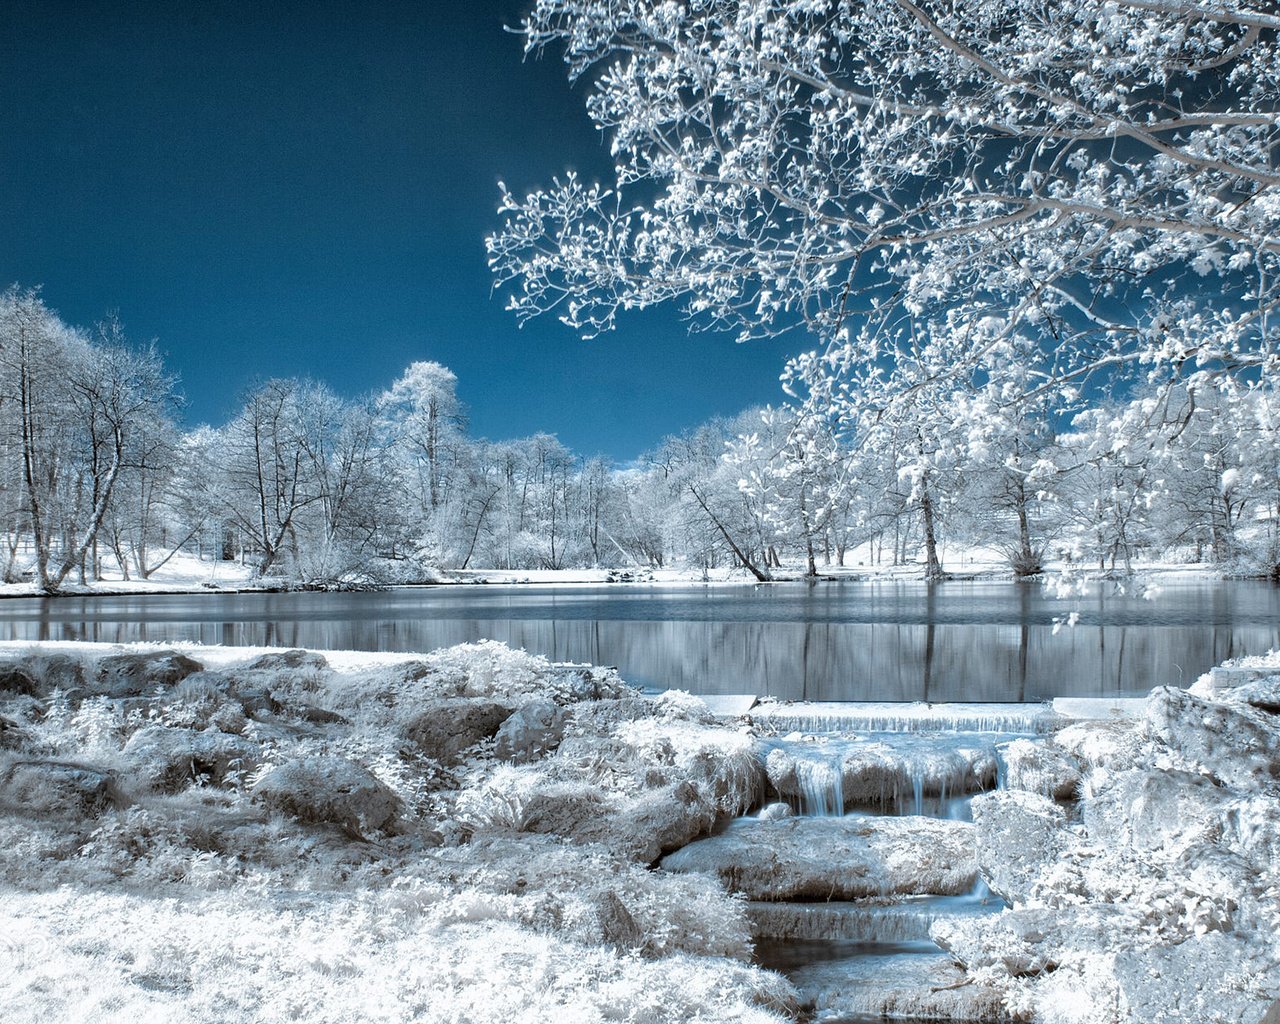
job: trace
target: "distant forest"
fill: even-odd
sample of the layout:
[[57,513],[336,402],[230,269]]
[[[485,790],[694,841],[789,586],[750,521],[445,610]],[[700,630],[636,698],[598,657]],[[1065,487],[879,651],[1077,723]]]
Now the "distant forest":
[[102,578],[150,578],[179,552],[245,562],[257,576],[300,585],[357,585],[431,580],[447,569],[696,568],[743,567],[763,580],[782,568],[814,574],[852,561],[919,565],[923,575],[946,571],[939,550],[979,546],[1005,551],[1013,574],[1033,575],[1047,559],[1064,559],[1120,573],[1147,557],[1212,562],[1227,571],[1271,573],[1280,561],[1280,400],[1272,388],[1228,381],[1192,393],[1177,385],[1083,404],[1069,421],[997,375],[961,393],[927,395],[851,423],[812,416],[791,405],[754,409],[666,439],[631,466],[573,453],[548,433],[499,442],[469,436],[453,373],[435,362],[415,362],[385,390],[352,401],[309,379],[270,379],[249,392],[234,419],[218,427],[185,428],[179,417],[176,384],[154,347],[132,344],[114,319],[87,331],[67,324],[31,289],[0,292],[0,556],[5,582],[34,579],[45,592]]

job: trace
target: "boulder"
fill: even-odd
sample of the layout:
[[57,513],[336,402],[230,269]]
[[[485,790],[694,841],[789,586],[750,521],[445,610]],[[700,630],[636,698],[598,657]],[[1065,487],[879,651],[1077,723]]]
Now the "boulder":
[[972,806],[978,856],[983,877],[994,892],[1015,904],[1025,902],[1042,871],[1056,862],[1073,838],[1066,828],[1066,816],[1062,809],[1047,797],[1023,791],[1010,790],[981,795],[974,799]]
[[245,714],[251,718],[281,714],[284,710],[284,705],[275,697],[267,686],[261,683],[238,681],[234,688],[236,699],[240,702]]
[[573,732],[589,735],[609,736],[619,724],[660,716],[659,708],[652,699],[640,696],[586,701],[572,707],[571,728]]
[[184,655],[169,651],[141,653],[127,653],[105,657],[99,662],[95,679],[86,685],[87,692],[95,695],[119,698],[138,695],[157,687],[170,687],[203,669],[200,663]]
[[299,703],[290,707],[289,711],[304,721],[315,725],[350,724],[350,720],[339,713],[306,703]]
[[328,668],[328,661],[323,655],[317,652],[300,649],[289,649],[268,652],[237,668],[241,671],[269,671],[306,669],[311,670],[322,670]]
[[994,967],[1014,977],[1024,977],[1052,971],[1065,962],[1077,961],[1088,954],[1101,952],[1114,943],[1136,942],[1147,924],[1140,910],[1109,904],[1085,906],[1010,909],[998,914],[941,917],[931,925],[930,934],[933,941],[971,972]]
[[686,782],[624,800],[608,800],[599,790],[580,784],[552,785],[536,791],[524,804],[521,829],[527,832],[559,835],[579,843],[600,843],[629,860],[646,865],[655,863],[665,853],[679,849],[710,832],[717,819],[716,809],[699,792],[696,786]]
[[176,792],[200,779],[216,785],[224,784],[233,772],[248,772],[258,765],[258,746],[244,738],[209,729],[203,731],[169,728],[157,725],[144,727],[133,734],[124,748],[123,755],[150,788],[165,792]]
[[438,698],[423,702],[418,713],[410,723],[407,731],[408,737],[420,747],[424,753],[447,765],[458,763],[464,750],[494,735],[513,711],[505,705],[486,698]]
[[343,758],[331,756],[314,756],[291,761],[269,772],[252,788],[253,799],[273,810],[290,816],[305,823],[335,824],[358,837],[373,831],[387,829],[394,825],[402,809],[401,801],[392,790],[366,769]]
[[1146,719],[1155,736],[1218,781],[1237,788],[1274,790],[1280,787],[1280,722],[1272,715],[1246,704],[1228,704],[1204,700],[1180,689],[1164,687],[1153,690],[1146,703]]
[[566,714],[556,703],[546,698],[529,702],[507,717],[497,731],[494,753],[500,759],[520,764],[534,760],[555,749],[564,735]]
[[922,818],[849,817],[835,818],[792,817],[779,820],[740,819],[722,834],[698,841],[662,859],[662,868],[672,871],[698,871],[718,875],[730,889],[758,900],[819,899],[849,899],[896,894],[958,894],[970,891],[978,877],[974,826],[964,822]]
[[1127,1020],[1137,1022],[1262,1022],[1280,989],[1280,968],[1275,951],[1251,937],[1221,932],[1192,936],[1177,945],[1139,945],[1116,954],[1112,969]]
[[1181,771],[1133,770],[1114,773],[1101,773],[1091,778],[1082,803],[1083,819],[1088,836],[1096,844],[1110,850],[1126,848],[1141,852],[1165,850],[1174,855],[1188,845],[1217,837],[1232,794],[1205,777]]
[[36,696],[40,690],[40,686],[36,678],[28,668],[14,663],[6,663],[0,666],[0,696]]
[[616,669],[584,665],[556,664],[551,667],[548,682],[564,700],[572,702],[593,701],[618,697],[629,689],[619,677]]
[[774,802],[767,805],[760,809],[757,815],[759,819],[768,821],[777,820],[794,816],[794,812],[791,806],[784,802]]
[[1151,758],[1145,749],[1147,743],[1139,722],[1129,720],[1111,721],[1100,720],[1082,722],[1068,726],[1053,734],[1051,742],[1053,747],[1071,758],[1084,767],[1102,767],[1115,770],[1125,770],[1149,764]]
[[21,667],[39,682],[39,690],[43,694],[56,690],[65,691],[79,690],[85,685],[86,675],[84,667],[79,659],[68,655],[53,653],[48,654],[37,652],[25,659]]
[[1280,714],[1280,675],[1275,675],[1221,691],[1216,695],[1219,699],[1230,702],[1246,703],[1257,709],[1273,714]]
[[662,789],[646,793],[624,804],[613,816],[583,830],[579,835],[589,840],[595,837],[628,859],[644,865],[656,864],[663,855],[680,849],[711,832],[719,816],[716,807],[704,798],[696,786],[686,781]]
[[566,783],[544,786],[534,791],[523,804],[519,830],[526,832],[573,837],[594,824],[612,810],[603,793],[595,787],[579,783]]
[[65,815],[96,815],[108,807],[123,803],[112,773],[107,770],[78,763],[47,760],[19,760],[11,763],[0,772],[0,806],[34,816]]
[[1045,742],[1019,739],[1002,745],[997,748],[1004,765],[1004,780],[1007,788],[1037,793],[1055,800],[1067,800],[1075,797],[1081,781],[1080,765],[1072,756]]

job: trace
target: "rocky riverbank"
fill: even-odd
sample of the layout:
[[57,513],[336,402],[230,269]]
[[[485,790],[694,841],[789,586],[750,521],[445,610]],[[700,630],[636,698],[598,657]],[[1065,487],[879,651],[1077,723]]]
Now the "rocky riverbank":
[[[643,698],[609,670],[558,664],[485,642],[417,657],[219,648],[0,644],[0,995],[8,1022],[63,1020],[547,1021],[762,1021],[870,1013],[917,1019],[1103,1024],[1155,1021],[1257,1021],[1279,992],[1280,685],[1262,668],[1238,687],[1154,692],[1139,719],[1074,724],[1037,739],[840,736],[822,776],[807,736],[772,736],[780,709],[725,723],[688,694]],[[808,966],[796,951],[789,980],[752,964],[752,947],[871,935],[925,956],[866,955]],[[918,817],[924,796],[963,797],[967,821]],[[803,814],[816,780],[829,788],[823,818]],[[1005,909],[969,896],[987,885],[1008,903]],[[881,814],[844,813],[847,807],[879,801]]]

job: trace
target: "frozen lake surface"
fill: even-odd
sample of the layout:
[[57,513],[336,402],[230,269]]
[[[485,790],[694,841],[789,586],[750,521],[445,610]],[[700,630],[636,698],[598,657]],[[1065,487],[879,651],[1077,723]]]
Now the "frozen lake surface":
[[[29,598],[0,600],[0,640],[170,641],[414,652],[489,637],[553,658],[617,666],[632,683],[710,693],[750,693],[787,699],[913,701],[1036,701],[1058,696],[1108,696],[1143,692],[1158,684],[1186,684],[1223,659],[1280,648],[1280,588],[1262,581],[1195,581],[1164,586],[1152,601],[1097,583],[1086,596],[1058,600],[1038,584],[1001,581],[954,581],[933,585],[908,582],[781,584],[762,586],[451,586],[354,593],[265,593]],[[1072,611],[1080,613],[1077,625],[1054,630]]]

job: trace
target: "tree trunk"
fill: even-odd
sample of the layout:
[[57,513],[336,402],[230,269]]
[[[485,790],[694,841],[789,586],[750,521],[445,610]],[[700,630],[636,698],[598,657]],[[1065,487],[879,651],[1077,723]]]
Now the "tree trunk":
[[938,558],[934,516],[934,508],[931,495],[927,489],[923,493],[921,500],[922,519],[924,528],[927,564],[926,569],[926,579],[930,581],[942,580],[944,574]]
[[746,567],[759,582],[771,582],[772,578],[769,573],[756,565],[739,547],[720,520],[712,511],[704,498],[693,485],[689,483],[688,488],[695,498],[699,505],[728,544],[741,563]]

